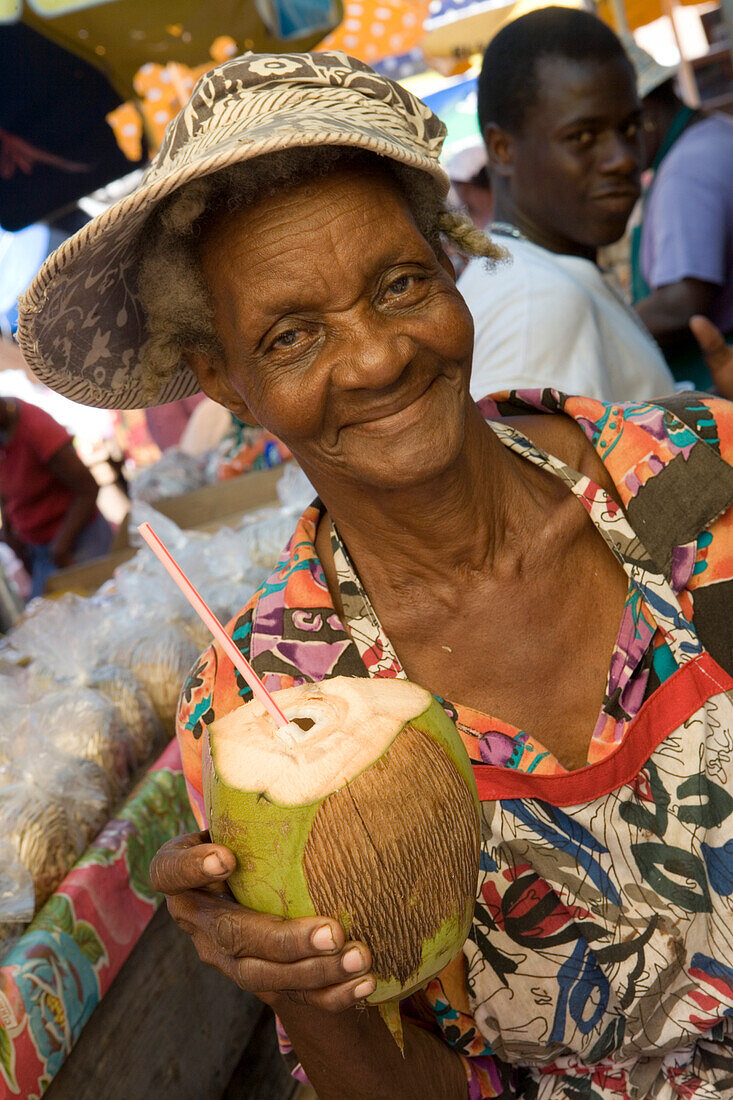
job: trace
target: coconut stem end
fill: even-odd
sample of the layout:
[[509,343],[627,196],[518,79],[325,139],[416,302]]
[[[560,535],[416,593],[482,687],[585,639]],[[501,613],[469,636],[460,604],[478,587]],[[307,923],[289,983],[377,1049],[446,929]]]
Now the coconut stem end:
[[398,1046],[404,1059],[405,1054],[404,1049],[404,1037],[403,1032],[402,1019],[398,1002],[388,1002],[378,1005],[380,1015],[395,1042]]

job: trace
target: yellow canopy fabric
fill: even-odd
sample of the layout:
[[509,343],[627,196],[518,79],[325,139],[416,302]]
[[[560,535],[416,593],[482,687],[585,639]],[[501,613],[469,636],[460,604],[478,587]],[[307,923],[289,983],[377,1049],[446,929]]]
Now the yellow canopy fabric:
[[[624,0],[624,6],[629,27],[632,31],[670,13],[662,0]],[[617,31],[624,29],[617,26],[612,0],[598,0],[597,7],[597,14],[606,22]],[[674,0],[675,4],[692,5],[701,1],[699,0]]]
[[21,0],[0,0],[0,22],[11,22],[18,19],[67,50],[80,56],[100,70],[123,99],[132,96],[135,75],[148,61],[163,65],[172,62],[192,68],[208,61],[210,48],[217,39],[224,37],[234,40],[240,52],[249,49],[265,52],[304,51],[312,48],[328,29],[337,25],[342,13],[341,0],[332,0],[331,11],[311,33],[284,41],[271,33],[260,13],[271,6],[264,0],[108,0],[35,0],[24,5]]
[[339,49],[360,60],[372,64],[386,57],[404,54],[420,44],[423,34],[423,22],[427,15],[429,0],[345,0],[343,22],[323,40],[319,48],[324,50]]
[[506,4],[488,5],[478,3],[466,6],[465,15],[460,18],[441,20],[436,19],[424,36],[421,43],[424,53],[429,57],[439,59],[453,59],[470,57],[475,54],[482,54],[491,40],[505,24],[531,11],[547,6],[552,3],[562,6],[579,8],[583,6],[582,0],[510,0]]
[[342,0],[300,0],[294,5],[272,0],[73,0],[0,0],[0,25],[18,21],[100,70],[124,102],[106,117],[125,156],[135,163],[143,156],[143,137],[151,154],[159,147],[166,126],[187,101],[196,80],[215,64],[250,49],[261,52],[299,52],[312,49],[325,32],[338,24],[343,13]]

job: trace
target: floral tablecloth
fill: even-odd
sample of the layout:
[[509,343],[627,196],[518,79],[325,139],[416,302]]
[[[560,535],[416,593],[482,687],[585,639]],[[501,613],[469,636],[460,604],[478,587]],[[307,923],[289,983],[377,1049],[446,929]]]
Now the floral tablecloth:
[[0,961],[0,1099],[20,1097],[36,1100],[45,1091],[157,909],[161,899],[151,888],[147,870],[153,854],[167,838],[196,828],[187,797],[178,747],[174,740],[144,777],[115,817],[107,824],[33,921],[26,933]]

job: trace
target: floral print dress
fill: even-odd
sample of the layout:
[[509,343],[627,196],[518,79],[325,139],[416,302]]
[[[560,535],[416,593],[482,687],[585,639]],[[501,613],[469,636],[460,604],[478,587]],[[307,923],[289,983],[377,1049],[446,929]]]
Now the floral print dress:
[[[682,394],[672,408],[646,404],[614,406],[546,391],[503,395],[481,404],[489,423],[505,445],[560,477],[582,504],[629,576],[629,589],[586,767],[568,773],[541,743],[502,720],[441,700],[457,723],[473,763],[483,807],[481,871],[473,926],[463,953],[425,992],[402,1006],[405,1014],[440,1033],[464,1061],[471,1100],[502,1095],[553,1100],[637,1100],[733,1096],[733,807],[733,520],[728,512],[733,496],[733,406],[712,399]],[[308,509],[276,571],[229,628],[270,688],[337,675],[402,675],[401,667],[336,530],[331,536],[345,620],[336,615],[313,544],[321,509]],[[248,697],[248,690],[227,660],[213,646],[199,662],[182,695],[179,734],[192,803],[201,821],[200,738],[204,725]],[[509,416],[530,411],[570,415],[582,426],[614,479],[623,509],[595,484],[533,445],[510,425]]]

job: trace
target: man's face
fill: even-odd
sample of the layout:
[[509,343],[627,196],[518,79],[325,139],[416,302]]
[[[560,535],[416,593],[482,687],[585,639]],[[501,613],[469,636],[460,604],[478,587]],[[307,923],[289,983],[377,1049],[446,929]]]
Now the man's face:
[[577,62],[555,57],[539,59],[537,71],[538,95],[535,103],[526,113],[522,133],[510,137],[511,161],[508,183],[513,203],[528,227],[537,227],[540,241],[559,253],[580,254],[620,239],[639,193],[640,159],[640,109],[631,65],[622,59],[605,62]]

